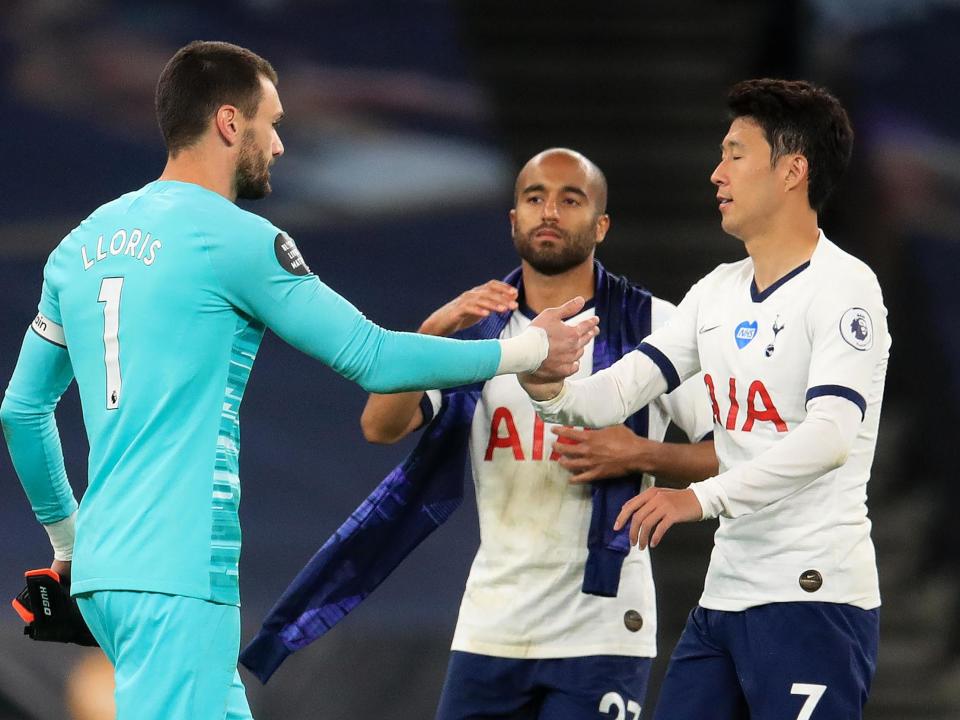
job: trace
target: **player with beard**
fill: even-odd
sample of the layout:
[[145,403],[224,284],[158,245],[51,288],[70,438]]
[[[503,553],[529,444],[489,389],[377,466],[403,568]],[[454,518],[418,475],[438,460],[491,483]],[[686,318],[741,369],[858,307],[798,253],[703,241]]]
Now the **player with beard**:
[[[38,316],[26,336],[0,415],[13,462],[36,515],[49,532],[54,549],[53,569],[71,588],[87,625],[115,667],[117,717],[121,720],[217,720],[251,717],[236,665],[239,646],[239,406],[265,327],[366,389],[385,392],[477,382],[501,373],[536,369],[570,374],[595,330],[595,320],[567,326],[561,318],[581,310],[583,298],[544,313],[524,335],[505,341],[465,342],[383,330],[311,274],[292,239],[266,220],[236,207],[236,198],[259,199],[270,193],[270,166],[284,151],[276,129],[283,115],[272,66],[249,50],[225,43],[194,42],[177,52],[160,75],[155,101],[169,157],[160,179],[98,208],[59,244],[46,264]],[[76,377],[90,446],[88,487],[79,509],[66,476],[54,414],[56,403]]]
[[[559,720],[605,717],[619,707],[622,717],[637,717],[644,699],[651,660],[655,654],[656,616],[653,582],[648,552],[637,549],[619,554],[602,555],[614,568],[611,587],[591,579],[595,568],[588,548],[598,491],[619,482],[630,488],[652,485],[652,474],[685,483],[715,474],[717,467],[712,441],[684,444],[661,443],[668,423],[674,420],[692,440],[701,440],[711,429],[711,411],[699,380],[688,384],[644,409],[624,425],[592,431],[539,422],[516,378],[495,378],[484,385],[470,421],[469,442],[482,542],[469,575],[452,644],[452,654],[437,716],[441,720],[476,718],[539,718]],[[521,333],[538,310],[579,295],[591,299],[575,320],[600,314],[601,336],[587,348],[577,378],[633,349],[644,335],[668,322],[674,307],[605,270],[593,257],[609,228],[606,179],[593,162],[569,149],[548,149],[533,157],[518,174],[510,223],[521,266],[503,282],[492,280],[464,293],[431,314],[420,327],[420,333],[446,336],[501,315],[496,331],[502,339]],[[431,392],[370,396],[362,417],[363,434],[372,442],[393,443],[443,413],[444,394]],[[618,335],[643,326],[637,337],[613,354],[604,327]],[[616,314],[621,303],[633,313],[628,320]],[[418,449],[437,432],[431,425]]]

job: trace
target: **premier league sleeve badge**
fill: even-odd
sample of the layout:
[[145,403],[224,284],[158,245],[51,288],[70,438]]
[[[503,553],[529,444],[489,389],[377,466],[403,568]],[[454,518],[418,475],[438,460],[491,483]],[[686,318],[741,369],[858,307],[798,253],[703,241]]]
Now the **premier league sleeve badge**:
[[843,339],[850,345],[860,351],[869,350],[873,345],[873,330],[871,317],[867,311],[862,308],[854,307],[846,311],[841,318],[839,328]]

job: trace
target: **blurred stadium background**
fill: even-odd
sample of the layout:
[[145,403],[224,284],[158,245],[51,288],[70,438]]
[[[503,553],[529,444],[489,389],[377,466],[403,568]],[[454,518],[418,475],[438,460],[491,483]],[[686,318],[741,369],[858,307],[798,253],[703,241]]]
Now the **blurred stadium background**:
[[[270,59],[280,73],[286,155],[274,170],[274,195],[253,208],[293,234],[315,272],[382,325],[411,330],[440,302],[514,266],[507,220],[514,172],[529,155],[554,144],[576,148],[595,160],[609,176],[612,230],[599,254],[604,263],[674,302],[714,264],[743,257],[739,243],[721,233],[709,178],[726,124],[723,95],[733,81],[750,76],[805,77],[828,85],[849,107],[858,136],[854,165],[821,222],[832,238],[873,265],[885,290],[894,340],[871,502],[884,596],[880,666],[866,716],[875,720],[945,720],[960,717],[960,539],[957,441],[960,358],[956,282],[960,275],[960,75],[956,68],[960,7],[956,0],[833,0],[624,2],[255,0],[232,1],[6,0],[0,7],[0,108],[4,159],[0,168],[0,385],[5,386],[38,298],[44,260],[56,242],[95,206],[157,177],[165,159],[151,104],[155,81],[168,56],[191,39],[222,39],[248,46]],[[368,447],[358,428],[364,393],[268,335],[246,396],[243,417],[244,552],[241,571],[245,640],[298,569],[403,453],[403,448]],[[432,718],[463,583],[479,536],[470,502],[372,597],[325,639],[289,659],[266,688],[245,675],[256,718]],[[13,611],[0,613],[0,720],[106,719],[111,711],[93,709],[104,697],[96,657],[78,648],[34,645],[22,637]],[[699,595],[712,527],[678,527],[654,554],[661,614],[658,660],[650,700],[685,616]],[[0,596],[12,597],[21,587],[23,570],[49,563],[48,541],[31,514],[5,453],[0,453]],[[63,400],[59,420],[69,472],[78,494],[85,485],[85,445],[75,388]]]

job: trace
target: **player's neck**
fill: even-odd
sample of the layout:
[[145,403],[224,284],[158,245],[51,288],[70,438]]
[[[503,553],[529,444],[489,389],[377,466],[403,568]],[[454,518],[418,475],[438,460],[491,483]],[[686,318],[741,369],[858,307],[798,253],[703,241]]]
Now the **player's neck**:
[[796,268],[809,261],[817,245],[819,234],[816,214],[812,213],[802,221],[779,227],[771,227],[768,231],[760,233],[745,241],[745,246],[754,266],[754,278],[757,290],[761,292]]
[[222,163],[210,162],[200,150],[182,150],[176,157],[168,157],[167,164],[158,180],[186,182],[198,185],[221,195],[232,202],[236,202],[236,191],[234,181],[235,172],[229,167],[221,167]]
[[545,309],[558,306],[576,296],[581,296],[588,300],[593,297],[595,286],[593,258],[592,254],[585,262],[563,273],[556,275],[545,275],[532,268],[526,261],[522,262],[524,301],[529,308],[537,314]]

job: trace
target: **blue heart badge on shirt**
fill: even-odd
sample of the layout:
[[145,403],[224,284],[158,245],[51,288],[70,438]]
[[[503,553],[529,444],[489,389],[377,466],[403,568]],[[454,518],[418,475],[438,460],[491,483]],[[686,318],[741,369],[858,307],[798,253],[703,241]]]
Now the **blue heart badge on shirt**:
[[735,329],[735,340],[739,349],[743,349],[747,345],[753,340],[757,333],[758,326],[757,321],[748,322],[744,321],[739,324]]

